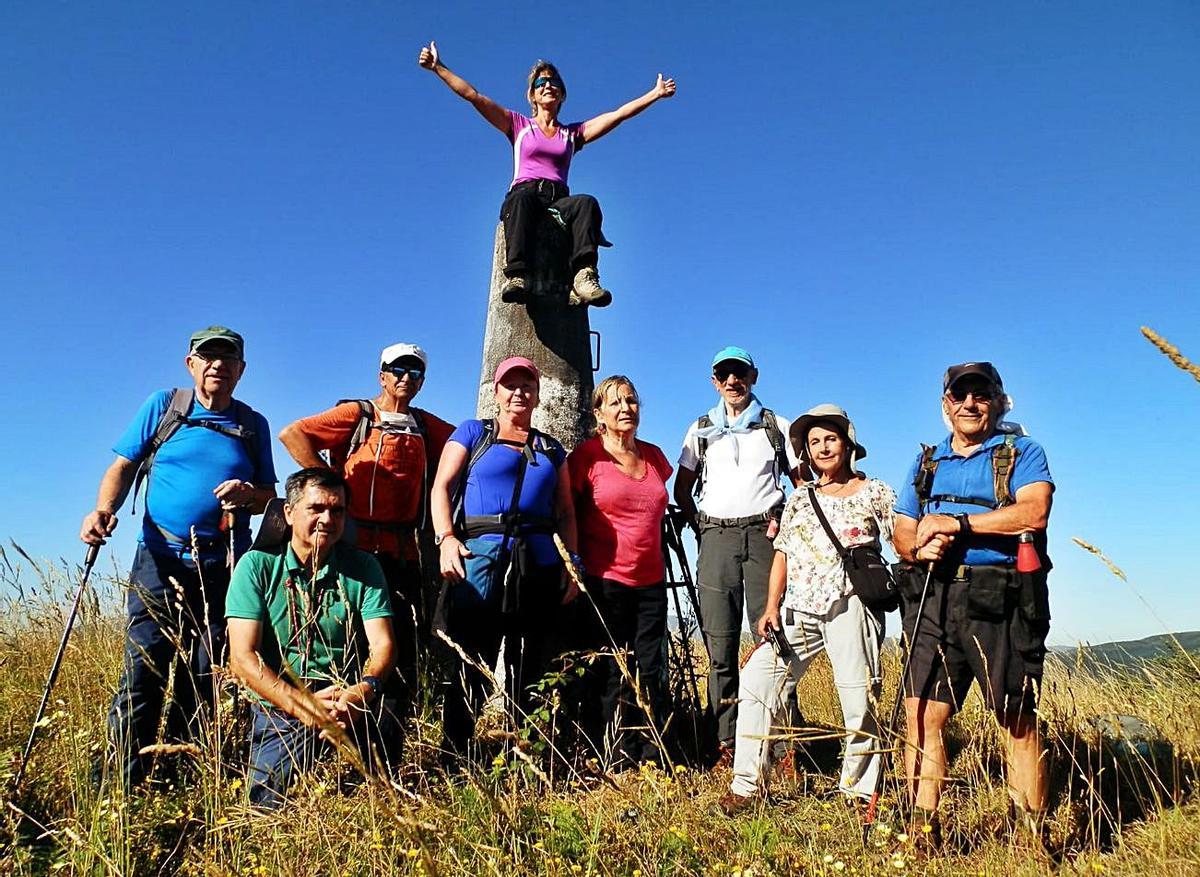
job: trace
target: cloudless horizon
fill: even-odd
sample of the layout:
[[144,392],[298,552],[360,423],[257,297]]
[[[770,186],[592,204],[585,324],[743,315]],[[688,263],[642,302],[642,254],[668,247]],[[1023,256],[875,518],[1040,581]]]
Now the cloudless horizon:
[[[248,368],[236,395],[266,415],[274,431],[341,398],[374,395],[378,352],[393,341],[414,341],[430,352],[430,373],[417,404],[455,423],[474,415],[494,229],[512,164],[506,139],[415,61],[420,47],[435,38],[445,64],[501,104],[523,111],[525,73],[537,57],[558,63],[569,90],[563,121],[582,120],[646,92],[659,72],[676,79],[679,92],[580,152],[571,165],[571,190],[598,196],[613,249],[601,252],[601,273],[615,303],[590,315],[603,340],[600,374],[629,374],[644,398],[641,434],[675,460],[688,422],[715,404],[708,363],[718,347],[738,343],[759,360],[761,401],[790,419],[822,401],[845,406],[869,452],[863,468],[898,488],[921,443],[944,437],[938,401],[945,366],[965,360],[992,360],[1017,404],[1012,414],[1045,447],[1057,488],[1050,528],[1052,644],[1132,639],[1163,631],[1131,589],[1070,541],[1075,535],[1102,548],[1173,630],[1200,629],[1193,558],[1200,388],[1139,335],[1146,324],[1200,361],[1197,157],[1200,153],[1200,8],[1185,2],[1065,4],[609,4],[598,6],[443,4],[49,4],[18,1],[0,8],[0,55],[8,72],[0,96],[0,290],[8,319],[3,450],[7,504],[0,508],[0,535],[39,557],[82,559],[77,533],[120,433],[150,392],[188,382],[182,363],[191,331],[222,322],[246,336]],[[109,550],[126,570],[138,528],[127,507]],[[296,468],[276,441],[280,478]]]

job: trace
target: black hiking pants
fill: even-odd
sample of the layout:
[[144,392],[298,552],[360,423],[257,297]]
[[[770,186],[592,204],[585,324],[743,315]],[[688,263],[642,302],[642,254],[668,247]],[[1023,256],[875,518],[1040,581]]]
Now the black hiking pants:
[[501,208],[501,218],[504,224],[506,247],[505,276],[523,275],[532,269],[538,226],[545,212],[550,209],[556,211],[564,223],[571,240],[570,269],[572,274],[581,268],[597,264],[597,247],[611,246],[601,231],[602,215],[598,201],[592,195],[570,195],[567,187],[549,180],[536,180],[518,184],[508,191]]

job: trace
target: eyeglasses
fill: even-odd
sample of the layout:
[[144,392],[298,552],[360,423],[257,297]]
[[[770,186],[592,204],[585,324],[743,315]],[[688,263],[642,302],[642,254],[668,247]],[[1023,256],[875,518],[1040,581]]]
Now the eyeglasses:
[[731,375],[740,380],[745,380],[748,376],[750,371],[749,367],[744,365],[726,366],[721,365],[713,370],[714,377],[720,382],[725,382]]
[[218,361],[229,363],[238,363],[242,361],[241,355],[234,351],[208,350],[210,351],[193,350],[191,355],[195,356],[208,364]]
[[406,376],[415,381],[419,381],[423,379],[425,375],[425,369],[399,366],[390,366],[383,369],[385,371],[395,376],[398,381],[403,380]]
[[989,404],[993,402],[997,395],[993,390],[980,388],[952,388],[945,393],[951,401],[957,404],[961,404],[967,401],[968,396],[973,397],[977,403]]
[[564,91],[564,85],[562,79],[558,77],[546,77],[542,76],[534,79],[531,90],[536,90],[542,88],[547,85],[551,85],[560,91]]

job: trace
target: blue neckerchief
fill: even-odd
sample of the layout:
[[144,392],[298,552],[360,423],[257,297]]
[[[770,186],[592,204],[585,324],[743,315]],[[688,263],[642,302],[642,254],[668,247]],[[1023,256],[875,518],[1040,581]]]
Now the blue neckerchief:
[[[761,423],[764,409],[757,397],[752,394],[748,406],[730,424],[723,398],[709,413],[712,426],[696,429],[697,436],[710,442],[722,436],[750,432],[753,426]],[[738,442],[733,442],[734,464],[738,465]]]

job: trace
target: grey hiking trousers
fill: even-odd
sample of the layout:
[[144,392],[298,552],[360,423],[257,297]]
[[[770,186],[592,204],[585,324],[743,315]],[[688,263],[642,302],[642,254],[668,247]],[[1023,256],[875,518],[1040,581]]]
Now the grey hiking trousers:
[[731,743],[735,739],[739,685],[739,651],[744,611],[753,627],[765,610],[768,582],[774,551],[772,543],[766,536],[768,522],[764,520],[746,524],[716,523],[701,518],[698,566],[699,596],[704,637],[710,660],[708,697],[717,723],[718,741]]

